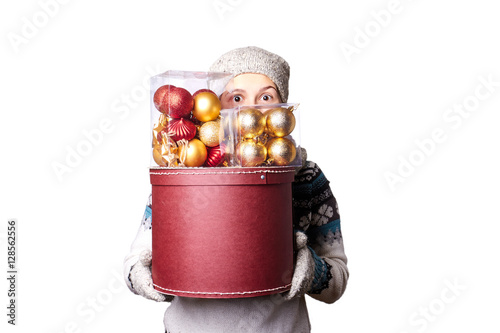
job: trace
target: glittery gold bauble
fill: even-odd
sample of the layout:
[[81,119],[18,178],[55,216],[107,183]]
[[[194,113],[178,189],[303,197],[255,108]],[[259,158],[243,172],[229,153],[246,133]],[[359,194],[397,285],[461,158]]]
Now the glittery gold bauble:
[[199,136],[201,141],[208,147],[214,147],[218,145],[219,145],[220,139],[220,122],[218,121],[210,121],[205,123],[200,127],[199,132]]
[[250,167],[257,166],[265,162],[267,155],[267,150],[265,146],[261,143],[253,140],[244,140],[238,144],[236,148],[236,152],[237,158],[243,167]]
[[294,114],[290,110],[283,108],[276,108],[267,112],[266,115],[267,133],[275,137],[284,137],[288,135],[292,132],[295,127],[295,123],[296,123]]
[[285,166],[291,163],[295,159],[296,155],[296,149],[293,143],[289,139],[285,138],[274,138],[270,140],[266,144],[268,155],[269,161],[274,165]]
[[236,119],[237,128],[242,138],[250,139],[261,135],[264,131],[266,123],[266,118],[258,109],[244,109],[240,111]]
[[180,145],[178,148],[178,152],[179,158],[181,163],[188,167],[198,167],[203,165],[207,157],[207,150],[204,144],[200,140],[196,139],[191,139],[188,143],[184,145]]
[[218,98],[214,93],[208,92],[199,92],[194,98],[194,105],[193,114],[199,121],[206,122],[214,120],[219,116],[221,108],[221,103]]

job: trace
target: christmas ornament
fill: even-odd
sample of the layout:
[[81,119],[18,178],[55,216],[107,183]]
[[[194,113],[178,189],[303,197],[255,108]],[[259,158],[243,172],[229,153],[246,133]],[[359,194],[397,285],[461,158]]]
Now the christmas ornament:
[[165,113],[164,111],[168,111],[163,107],[168,106],[163,102],[165,102],[165,98],[170,90],[175,88],[175,86],[166,84],[160,87],[156,90],[153,97],[153,101],[155,106],[160,112]]
[[183,139],[190,140],[194,138],[196,134],[196,126],[190,121],[181,117],[180,119],[173,119],[169,122],[167,126],[163,131],[166,131],[167,133],[174,141],[178,141]]
[[153,147],[158,144],[160,144],[161,138],[160,132],[167,126],[168,122],[168,118],[163,114],[161,114],[157,124],[155,124],[152,131],[153,133],[152,145]]
[[202,122],[200,121],[191,113],[186,119],[188,119],[197,126],[198,126],[198,127],[202,125]]
[[194,103],[193,98],[189,92],[185,89],[180,87],[176,87],[172,85],[164,85],[157,89],[154,95],[153,100],[155,106],[159,111],[172,118],[180,118],[188,116],[193,108]]
[[294,144],[289,139],[285,138],[274,138],[269,140],[266,145],[269,161],[271,164],[279,166],[285,166],[291,163],[295,159],[296,155],[296,149]]
[[242,167],[250,167],[257,166],[261,164],[266,160],[267,154],[267,150],[265,146],[261,143],[253,140],[244,140],[237,145],[236,150],[236,155]]
[[158,145],[154,147],[153,152],[153,158],[156,164],[160,166],[166,166],[166,162],[161,154],[161,149],[159,145]]
[[164,130],[165,126],[162,124],[158,124],[157,126],[156,124],[152,131],[153,133],[152,146],[155,147],[155,146],[160,144],[161,136],[161,131]]
[[194,101],[194,105],[193,114],[199,121],[206,122],[214,120],[218,117],[221,109],[221,104],[218,98],[214,93],[210,92],[200,92],[195,96]]
[[199,132],[199,137],[202,142],[208,147],[214,147],[218,145],[219,145],[220,139],[220,121],[210,121],[205,123],[200,127]]
[[168,118],[165,114],[161,114],[159,118],[158,123],[159,124],[163,125],[165,127],[168,123]]
[[207,148],[207,158],[204,164],[205,167],[217,167],[224,160],[225,154],[225,149],[226,149],[225,145],[221,144],[221,145],[209,148]]
[[241,138],[250,139],[261,135],[264,131],[266,123],[266,119],[264,115],[258,110],[249,108],[250,109],[244,109],[240,111],[236,119],[237,127],[240,134]]
[[177,147],[174,141],[170,138],[166,136],[166,133],[162,132],[160,139],[161,144],[154,145],[153,150],[153,158],[156,163],[160,166],[173,166],[176,162],[177,156],[176,158]]
[[292,132],[295,127],[295,117],[293,113],[289,110],[284,108],[276,108],[271,110],[266,113],[266,122],[267,128],[266,130],[269,135],[276,137],[284,137],[288,135]]
[[208,92],[213,94],[216,95],[215,92],[211,91],[213,90],[207,89],[200,89],[193,94],[193,98],[198,94],[204,92]]
[[207,150],[204,144],[200,140],[196,139],[193,139],[188,142],[184,140],[179,141],[178,153],[179,159],[182,164],[187,167],[198,167],[203,165],[207,157]]

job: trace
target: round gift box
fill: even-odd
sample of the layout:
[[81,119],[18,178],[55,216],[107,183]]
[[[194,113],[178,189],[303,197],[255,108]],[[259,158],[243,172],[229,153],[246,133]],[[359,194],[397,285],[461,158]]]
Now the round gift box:
[[187,297],[208,298],[236,298],[260,296],[282,292],[290,288],[293,266],[292,187],[295,167],[268,167],[240,168],[150,168],[152,190],[152,271],[154,288],[158,291],[167,294]]

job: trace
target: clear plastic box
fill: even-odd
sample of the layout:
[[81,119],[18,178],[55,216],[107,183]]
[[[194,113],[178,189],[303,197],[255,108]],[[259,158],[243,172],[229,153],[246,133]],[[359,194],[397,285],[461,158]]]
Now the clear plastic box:
[[237,107],[230,109],[222,109],[219,97],[233,76],[227,73],[205,72],[168,71],[151,78],[151,168],[212,167],[245,167],[300,166],[301,162],[300,135],[300,116],[297,104],[288,103]]
[[[207,72],[175,71],[171,70],[155,76],[150,79],[151,91],[150,95],[151,107],[151,139],[152,145],[151,166],[156,167],[202,166],[201,161],[206,148],[197,138],[199,129],[204,122],[217,119],[221,108],[218,98],[231,78],[231,74],[225,73]],[[181,147],[187,147],[187,143],[196,138],[192,145],[198,148],[199,157],[195,164],[185,165],[179,162],[179,154],[193,155],[191,151]]]
[[300,166],[302,162],[300,144],[300,113],[298,108],[299,104],[283,103],[279,104],[245,106],[221,110],[221,145],[225,153],[224,166],[246,167],[269,166]]

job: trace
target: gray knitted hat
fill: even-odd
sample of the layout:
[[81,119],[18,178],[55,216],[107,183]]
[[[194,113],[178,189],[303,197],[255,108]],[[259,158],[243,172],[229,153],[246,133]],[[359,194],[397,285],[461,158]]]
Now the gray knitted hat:
[[235,49],[224,54],[210,67],[210,71],[219,72],[225,72],[230,73],[236,76],[240,74],[251,73],[263,74],[273,81],[277,87],[282,102],[287,102],[288,96],[288,84],[290,73],[290,68],[288,64],[282,57],[258,47],[251,46],[242,48]]

